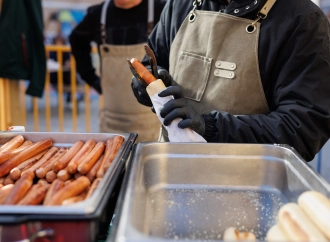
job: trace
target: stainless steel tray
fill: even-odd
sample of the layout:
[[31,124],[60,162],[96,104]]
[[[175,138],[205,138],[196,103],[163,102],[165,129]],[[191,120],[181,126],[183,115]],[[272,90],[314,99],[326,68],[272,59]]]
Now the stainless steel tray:
[[135,148],[131,158],[130,166],[125,176],[116,211],[116,217],[112,231],[107,241],[123,242],[158,241],[193,241],[200,240],[217,241],[222,240],[224,230],[229,227],[235,227],[242,231],[251,231],[256,235],[258,240],[264,240],[267,231],[275,223],[278,210],[282,205],[288,202],[295,202],[300,194],[307,190],[316,190],[330,197],[330,185],[317,173],[290,147],[277,145],[241,144],[199,144],[191,143],[187,144],[171,143],[139,143]]
[[93,139],[96,141],[104,141],[116,135],[121,135],[125,140],[98,187],[90,198],[84,201],[68,206],[16,206],[0,205],[0,232],[0,241],[16,241],[28,238],[35,233],[44,229],[49,228],[53,230],[54,234],[52,241],[93,241],[98,231],[98,222],[104,218],[104,213],[117,182],[124,168],[132,147],[137,135],[133,133],[86,133],[30,132],[5,132],[0,134],[0,146],[16,135],[22,134],[25,138],[35,142],[49,137],[53,142],[53,146],[64,147],[69,147],[79,140],[87,141],[89,139]]

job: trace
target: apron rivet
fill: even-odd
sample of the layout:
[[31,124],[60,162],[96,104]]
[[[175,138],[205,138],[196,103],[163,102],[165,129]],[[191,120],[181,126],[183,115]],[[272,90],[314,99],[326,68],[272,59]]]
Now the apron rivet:
[[191,12],[189,18],[189,22],[192,22],[190,23],[194,22],[196,18],[196,14],[193,12]]
[[217,71],[216,69],[214,73],[216,74],[214,75],[216,75],[220,74],[219,73],[218,69]]
[[257,4],[257,0],[254,2],[254,6],[255,5]]
[[221,62],[217,62],[216,65],[218,67],[222,66],[221,65]]
[[256,26],[251,24],[249,24],[246,28],[246,32],[250,34],[254,33],[256,29]]
[[245,9],[249,9],[250,7],[248,4],[245,8]]
[[238,13],[239,11],[239,9],[235,9],[234,12],[234,13]]
[[234,65],[231,65],[231,68],[234,68]]
[[233,74],[229,74],[230,78],[232,75]]

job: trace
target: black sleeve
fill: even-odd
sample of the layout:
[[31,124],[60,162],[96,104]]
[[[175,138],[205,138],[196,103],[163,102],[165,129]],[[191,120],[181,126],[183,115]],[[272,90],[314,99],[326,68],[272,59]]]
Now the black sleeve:
[[100,27],[99,20],[97,23],[97,18],[95,13],[95,7],[92,7],[87,10],[87,13],[83,20],[76,26],[72,32],[69,37],[70,44],[72,49],[72,53],[76,61],[76,65],[77,71],[80,75],[83,80],[90,85],[92,85],[94,81],[98,79],[97,75],[95,74],[95,70],[92,65],[91,54],[91,41],[98,41],[95,37],[95,29]]
[[272,98],[269,102],[271,112],[267,115],[251,115],[235,116],[225,112],[217,111],[211,112],[206,120],[206,139],[210,142],[251,143],[286,144],[294,148],[302,157],[308,161],[312,160],[329,138],[330,130],[330,114],[329,110],[330,104],[330,84],[329,80],[330,74],[330,62],[329,23],[325,16],[319,12],[308,15],[296,25],[295,29],[284,44],[281,53],[279,53],[274,65],[277,69],[271,71],[273,77],[269,81],[273,82],[272,89],[269,94]]

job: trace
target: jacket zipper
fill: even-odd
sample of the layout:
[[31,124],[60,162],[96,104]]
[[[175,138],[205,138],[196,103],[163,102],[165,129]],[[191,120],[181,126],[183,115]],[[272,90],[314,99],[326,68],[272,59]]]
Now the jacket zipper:
[[26,37],[24,33],[22,31],[21,36],[21,42],[23,55],[23,59],[25,68],[28,68],[28,59],[27,54],[26,41]]

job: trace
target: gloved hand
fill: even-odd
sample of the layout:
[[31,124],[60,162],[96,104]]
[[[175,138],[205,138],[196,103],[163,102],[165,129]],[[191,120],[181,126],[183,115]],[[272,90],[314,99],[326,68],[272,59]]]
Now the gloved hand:
[[[148,94],[145,87],[133,76],[131,85],[133,92],[139,103],[140,103],[146,106],[152,107],[152,103]],[[165,86],[170,86],[172,82],[172,78],[169,74],[167,70],[163,68],[158,66],[158,73],[159,77],[163,82]],[[146,66],[149,71],[151,72],[151,70],[150,66]]]
[[96,78],[98,79],[93,80],[95,81],[89,84],[92,88],[94,88],[101,96],[102,94],[101,81],[99,77]]
[[157,94],[160,97],[164,97],[172,95],[174,98],[165,104],[160,111],[160,116],[164,119],[163,124],[166,126],[170,125],[173,120],[177,118],[183,118],[178,124],[179,128],[190,128],[199,134],[203,136],[205,131],[205,123],[204,119],[201,114],[198,113],[195,109],[190,103],[188,99],[185,98],[179,86],[171,86]]

